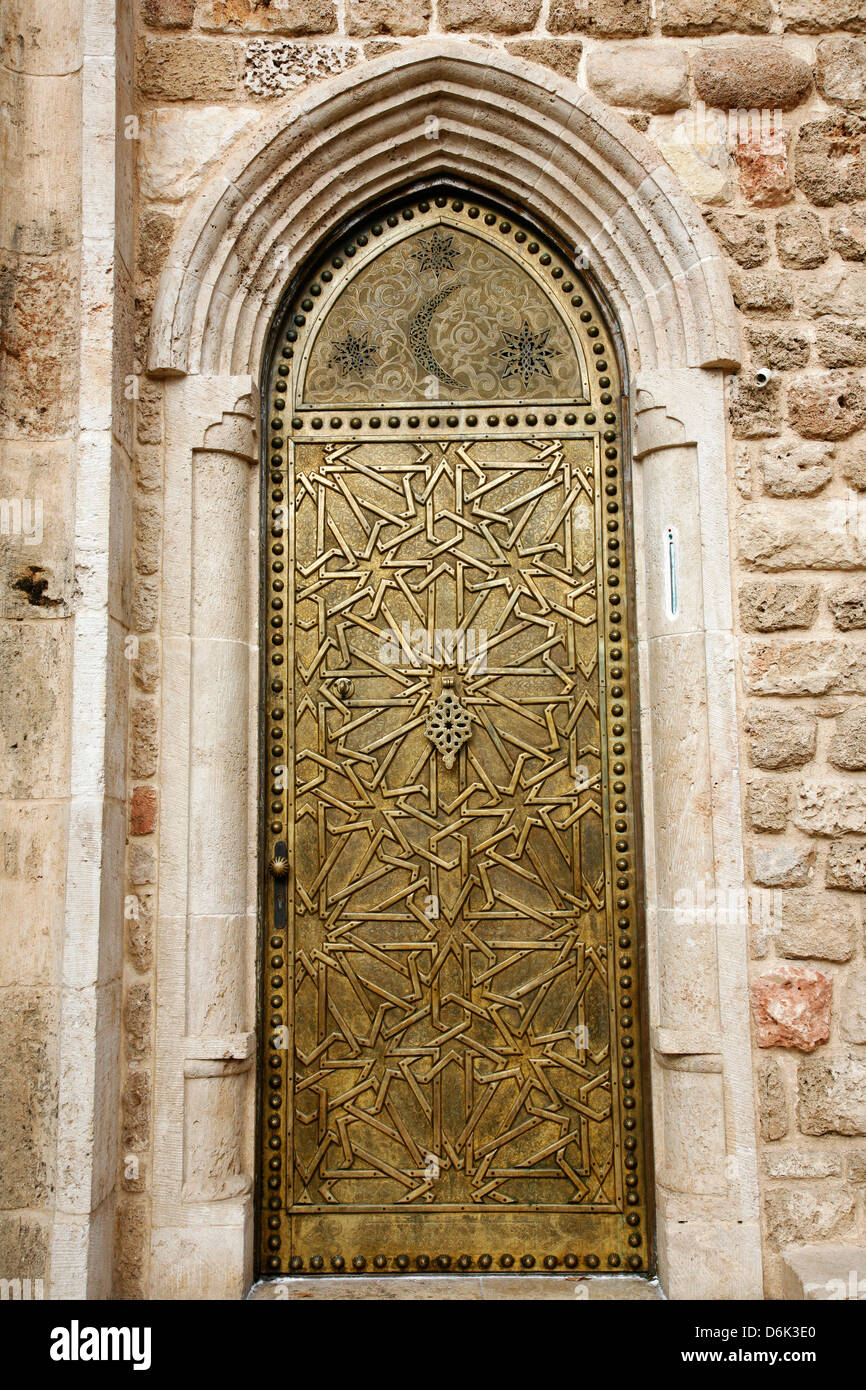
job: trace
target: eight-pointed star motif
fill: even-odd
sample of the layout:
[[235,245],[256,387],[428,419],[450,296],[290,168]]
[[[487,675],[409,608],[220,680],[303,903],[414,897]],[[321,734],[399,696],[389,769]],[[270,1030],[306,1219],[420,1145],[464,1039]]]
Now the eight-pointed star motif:
[[532,377],[537,374],[552,375],[547,360],[560,354],[559,350],[547,346],[547,340],[551,331],[549,327],[538,334],[533,333],[528,322],[524,320],[519,333],[512,333],[502,329],[507,346],[497,354],[506,361],[506,369],[502,374],[502,380],[514,375],[520,375],[525,389],[529,386]]
[[344,378],[353,370],[359,377],[363,378],[366,370],[379,349],[369,344],[369,330],[356,335],[347,329],[346,337],[333,343],[328,366],[337,365],[341,368],[341,374]]
[[429,239],[419,238],[419,249],[411,254],[418,260],[420,270],[432,270],[437,279],[443,270],[453,270],[455,260],[461,253],[459,248],[453,246],[454,235],[440,236],[438,229],[434,228],[432,235]]

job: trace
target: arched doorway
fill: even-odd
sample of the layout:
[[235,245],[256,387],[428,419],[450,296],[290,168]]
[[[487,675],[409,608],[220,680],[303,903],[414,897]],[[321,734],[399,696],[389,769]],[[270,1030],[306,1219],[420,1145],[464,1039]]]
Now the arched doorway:
[[623,387],[611,323],[571,255],[524,216],[469,188],[432,183],[361,216],[320,252],[293,286],[275,335],[264,388],[263,841],[259,1262],[262,1273],[515,1269],[646,1271],[651,1268],[646,1117],[641,1086],[645,1045],[640,830],[627,451],[623,447]]

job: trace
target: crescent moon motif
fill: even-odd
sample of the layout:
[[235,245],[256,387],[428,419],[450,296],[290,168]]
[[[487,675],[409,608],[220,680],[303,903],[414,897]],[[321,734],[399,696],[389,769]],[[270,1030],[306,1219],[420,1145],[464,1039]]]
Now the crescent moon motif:
[[441,304],[462,282],[454,281],[423,302],[421,309],[409,320],[409,340],[415,358],[426,372],[435,376],[445,385],[458,388],[460,384],[441,365],[430,347],[428,339],[429,328],[434,314]]

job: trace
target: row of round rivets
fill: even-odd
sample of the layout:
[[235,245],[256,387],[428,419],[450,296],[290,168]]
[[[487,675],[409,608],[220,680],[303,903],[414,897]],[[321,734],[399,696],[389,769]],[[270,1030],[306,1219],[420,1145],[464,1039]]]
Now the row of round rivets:
[[[444,418],[437,415],[429,415],[425,421],[418,415],[387,417],[387,426],[393,430],[405,425],[411,429],[417,429],[425,423],[431,428],[442,428],[456,429],[462,426],[474,429],[480,425],[496,428],[502,425],[513,428],[523,424],[532,427],[539,425],[539,416],[533,413],[526,414],[522,419],[515,413],[510,413],[503,418],[494,413],[482,419],[472,413],[465,416],[450,415]],[[374,415],[366,418],[352,417],[347,421],[338,416],[331,417],[328,423],[331,429],[341,429],[346,423],[352,431],[364,428],[379,429],[383,424],[382,416]],[[324,418],[316,416],[306,419],[297,415],[290,421],[293,431],[299,431],[308,426],[315,430],[323,429],[327,423]],[[560,417],[551,411],[543,416],[543,425],[550,427],[561,423],[572,427],[579,422],[575,412],[569,412]],[[278,418],[270,422],[273,430],[283,430],[283,421]],[[595,423],[595,415],[591,413],[584,416],[585,424]],[[281,448],[284,441],[276,437],[272,442],[272,448]],[[282,408],[284,402],[278,400],[274,402],[276,410]]]
[[[491,1269],[495,1258],[487,1253],[475,1258],[464,1254],[455,1259],[447,1255],[431,1256],[419,1255],[414,1260],[416,1268],[423,1270],[431,1268],[442,1270],[454,1268],[462,1271],[469,1270],[474,1264],[482,1270]],[[380,1271],[389,1268],[389,1258],[379,1254],[370,1261],[359,1255],[347,1261],[341,1256],[333,1256],[329,1261],[330,1269],[340,1272],[346,1269],[357,1272],[365,1271],[369,1266]],[[529,1254],[518,1257],[503,1253],[496,1262],[501,1269],[508,1270],[518,1266],[525,1270],[534,1269],[538,1263],[535,1256]],[[540,1263],[544,1269],[550,1271],[562,1266],[568,1269],[578,1268],[582,1258],[575,1254],[566,1254],[562,1259],[552,1255],[544,1256]],[[411,1257],[404,1254],[393,1257],[393,1265],[400,1270],[406,1270],[412,1262]],[[323,1256],[314,1256],[308,1261],[310,1270],[317,1273],[326,1267]],[[582,1259],[586,1268],[596,1270],[601,1262],[599,1255],[589,1254]],[[607,1266],[611,1269],[619,1269],[623,1262],[619,1254],[613,1252],[607,1256]],[[298,1272],[304,1269],[305,1261],[299,1256],[292,1256],[288,1264],[291,1271]],[[625,1263],[630,1269],[639,1269],[642,1265],[641,1257],[634,1255],[628,1257]],[[270,1257],[267,1263],[274,1270],[281,1264],[278,1258]]]

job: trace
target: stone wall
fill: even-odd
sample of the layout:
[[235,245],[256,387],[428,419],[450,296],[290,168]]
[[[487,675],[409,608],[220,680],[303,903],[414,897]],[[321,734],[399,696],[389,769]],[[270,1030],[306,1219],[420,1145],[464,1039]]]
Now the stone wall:
[[[453,35],[539,63],[595,91],[656,146],[696,200],[727,257],[747,353],[744,370],[729,382],[729,480],[740,635],[741,746],[749,880],[737,904],[707,903],[701,884],[682,883],[683,903],[701,905],[722,932],[729,913],[748,913],[751,925],[755,1064],[759,1096],[767,1292],[778,1295],[782,1249],[815,1240],[854,1244],[866,1238],[866,972],[863,917],[866,863],[866,364],[866,2],[857,0],[481,0],[142,0],[137,53],[139,139],[138,358],[144,360],[152,293],[176,224],[193,192],[237,133],[261,115],[265,105],[424,35]],[[149,904],[156,883],[152,835],[158,808],[159,530],[159,382],[143,384],[138,406],[136,610],[143,662],[133,678],[131,765],[134,790],[129,890]],[[133,1149],[147,1147],[149,905],[131,935],[124,1130]]]

